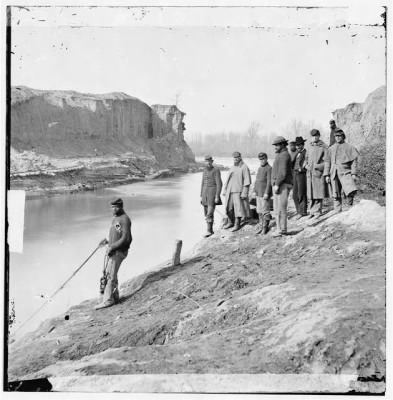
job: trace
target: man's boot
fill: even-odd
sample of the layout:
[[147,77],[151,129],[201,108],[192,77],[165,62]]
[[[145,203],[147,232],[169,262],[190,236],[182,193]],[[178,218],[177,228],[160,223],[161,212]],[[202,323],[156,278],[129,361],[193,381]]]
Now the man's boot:
[[268,233],[269,229],[269,227],[270,219],[269,219],[265,217],[264,219],[262,232],[263,232],[264,236],[265,235]]
[[213,229],[213,222],[207,222],[207,231],[205,235],[204,236],[205,238],[209,237],[214,234]]
[[256,233],[256,234],[260,234],[262,232],[263,228],[263,214],[259,213],[258,212],[259,223],[257,224]]
[[224,229],[228,229],[234,226],[232,219],[228,217],[228,221],[227,222],[224,226]]
[[116,288],[113,293],[113,297],[115,304],[118,304],[120,301],[120,297],[118,288]]
[[347,197],[347,203],[349,207],[353,207],[354,197],[356,193],[356,191],[352,191],[354,192],[349,193]]
[[233,229],[232,228],[232,232],[236,232],[236,231],[240,230],[240,226],[241,218],[239,217],[238,216],[235,220],[235,225]]

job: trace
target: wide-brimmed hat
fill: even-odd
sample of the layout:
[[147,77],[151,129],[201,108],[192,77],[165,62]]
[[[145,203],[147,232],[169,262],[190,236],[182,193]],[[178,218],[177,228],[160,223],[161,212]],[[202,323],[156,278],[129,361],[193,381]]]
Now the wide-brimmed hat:
[[287,144],[288,143],[287,139],[286,139],[282,136],[277,136],[273,141],[272,145],[282,144],[283,143]]
[[212,156],[211,155],[207,155],[204,157],[205,161],[209,161],[213,160]]
[[233,151],[232,157],[236,158],[237,157],[241,157],[241,153],[237,151],[235,151],[234,153]]
[[300,136],[298,137],[296,137],[295,144],[298,145],[304,144],[306,141],[307,140]]
[[310,133],[311,137],[312,136],[320,135],[320,131],[316,129],[312,129]]
[[342,136],[345,140],[346,135],[345,137],[345,134],[343,130],[339,128],[336,128],[334,132],[334,136]]
[[262,152],[261,152],[259,153],[258,154],[258,159],[262,159],[266,158],[267,159],[268,157],[266,153]]
[[120,198],[115,198],[110,202],[111,206],[123,207],[123,200]]

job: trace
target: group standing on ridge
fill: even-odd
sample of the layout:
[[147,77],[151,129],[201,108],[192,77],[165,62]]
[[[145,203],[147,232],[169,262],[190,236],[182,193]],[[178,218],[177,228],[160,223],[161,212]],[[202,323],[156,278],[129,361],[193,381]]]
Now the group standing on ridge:
[[[204,212],[207,228],[205,238],[213,235],[214,216],[217,205],[222,205],[221,195],[225,197],[224,206],[226,215],[224,229],[231,229],[235,232],[248,222],[251,216],[250,199],[255,199],[258,222],[256,233],[268,234],[273,210],[277,227],[271,236],[278,237],[287,234],[288,200],[291,193],[296,209],[296,218],[317,218],[323,214],[323,200],[329,197],[333,199],[334,210],[338,212],[342,210],[343,196],[347,199],[348,205],[352,207],[357,188],[357,168],[359,153],[355,147],[345,141],[345,133],[335,125],[335,120],[330,120],[330,147],[320,139],[320,132],[313,128],[310,133],[310,145],[305,149],[306,139],[300,136],[290,142],[282,136],[277,136],[273,141],[275,156],[272,167],[268,161],[267,152],[259,152],[257,156],[260,164],[256,174],[254,185],[251,190],[251,173],[238,150],[233,153],[233,165],[230,169],[225,183],[222,182],[220,169],[213,164],[214,160],[211,155],[205,156],[205,166],[202,176],[200,199]],[[108,245],[101,283],[102,302],[96,306],[97,310],[109,307],[119,302],[118,277],[119,268],[126,257],[132,241],[131,228],[131,220],[124,211],[122,199],[116,198],[110,204],[112,209],[113,217],[109,233],[109,240],[103,239],[99,246]]]
[[[275,156],[272,167],[269,163],[267,154],[263,152],[258,153],[259,166],[251,195],[256,200],[256,210],[259,220],[256,233],[268,234],[273,209],[276,223],[276,229],[271,236],[278,237],[287,234],[288,201],[291,191],[296,210],[296,219],[307,218],[319,218],[323,213],[323,200],[329,197],[333,199],[333,212],[341,212],[343,198],[347,199],[348,206],[352,206],[358,183],[357,169],[359,153],[355,147],[345,141],[345,134],[342,129],[338,128],[334,120],[330,120],[330,141],[329,146],[322,141],[319,130],[313,128],[310,133],[310,144],[306,149],[305,144],[307,140],[300,136],[290,142],[282,136],[277,136],[272,144],[275,148]],[[251,215],[250,200],[251,174],[240,153],[236,151],[232,154],[234,163],[229,171],[226,181],[222,186],[220,170],[214,165],[212,155],[205,156],[206,166],[203,173],[201,188],[201,203],[204,207],[207,229],[206,238],[213,234],[213,220],[216,205],[222,204],[220,195],[225,196],[225,222],[224,229],[231,229],[235,232],[248,222]]]

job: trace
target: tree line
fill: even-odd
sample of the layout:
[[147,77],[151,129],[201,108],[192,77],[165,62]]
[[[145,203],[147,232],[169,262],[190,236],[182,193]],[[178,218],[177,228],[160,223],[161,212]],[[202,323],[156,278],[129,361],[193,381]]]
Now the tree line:
[[302,136],[309,140],[311,129],[320,129],[322,139],[328,142],[329,133],[328,128],[324,129],[313,121],[304,122],[296,119],[293,119],[278,132],[271,131],[267,132],[262,129],[260,123],[256,121],[252,121],[246,130],[242,132],[223,132],[204,134],[197,132],[192,133],[188,135],[187,142],[196,156],[202,156],[206,154],[210,154],[223,157],[230,156],[235,150],[241,152],[243,157],[255,157],[258,153],[262,151],[267,153],[270,158],[274,155],[274,149],[272,145],[273,140],[277,135],[281,135],[290,140],[294,140],[298,136]]

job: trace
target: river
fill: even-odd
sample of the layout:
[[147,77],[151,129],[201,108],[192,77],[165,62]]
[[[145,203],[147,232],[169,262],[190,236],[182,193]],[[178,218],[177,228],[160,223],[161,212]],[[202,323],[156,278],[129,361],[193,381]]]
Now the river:
[[[109,200],[116,196],[123,197],[126,211],[132,220],[133,241],[128,256],[121,266],[119,273],[119,283],[149,270],[171,258],[175,241],[179,239],[183,240],[182,256],[186,255],[202,237],[206,229],[202,208],[199,202],[201,173],[195,173],[172,178],[136,183],[84,193],[28,200],[25,207],[24,246],[22,254],[11,253],[9,269],[10,275],[9,296],[15,305],[16,322],[12,329],[18,329],[19,334],[35,329],[44,319],[64,313],[69,307],[91,298],[97,297],[105,249],[100,249],[75,276],[36,317],[19,330],[19,325],[43,304],[45,296],[51,296],[70,275],[75,271],[97,246],[100,240],[108,236],[108,231],[112,217]],[[232,160],[227,158],[217,158],[215,162],[225,165],[231,165]],[[246,160],[252,172],[257,168],[258,160]],[[222,216],[216,211],[216,222],[220,221]],[[223,171],[221,177],[225,180],[227,172]],[[223,205],[217,208],[223,214]]]

